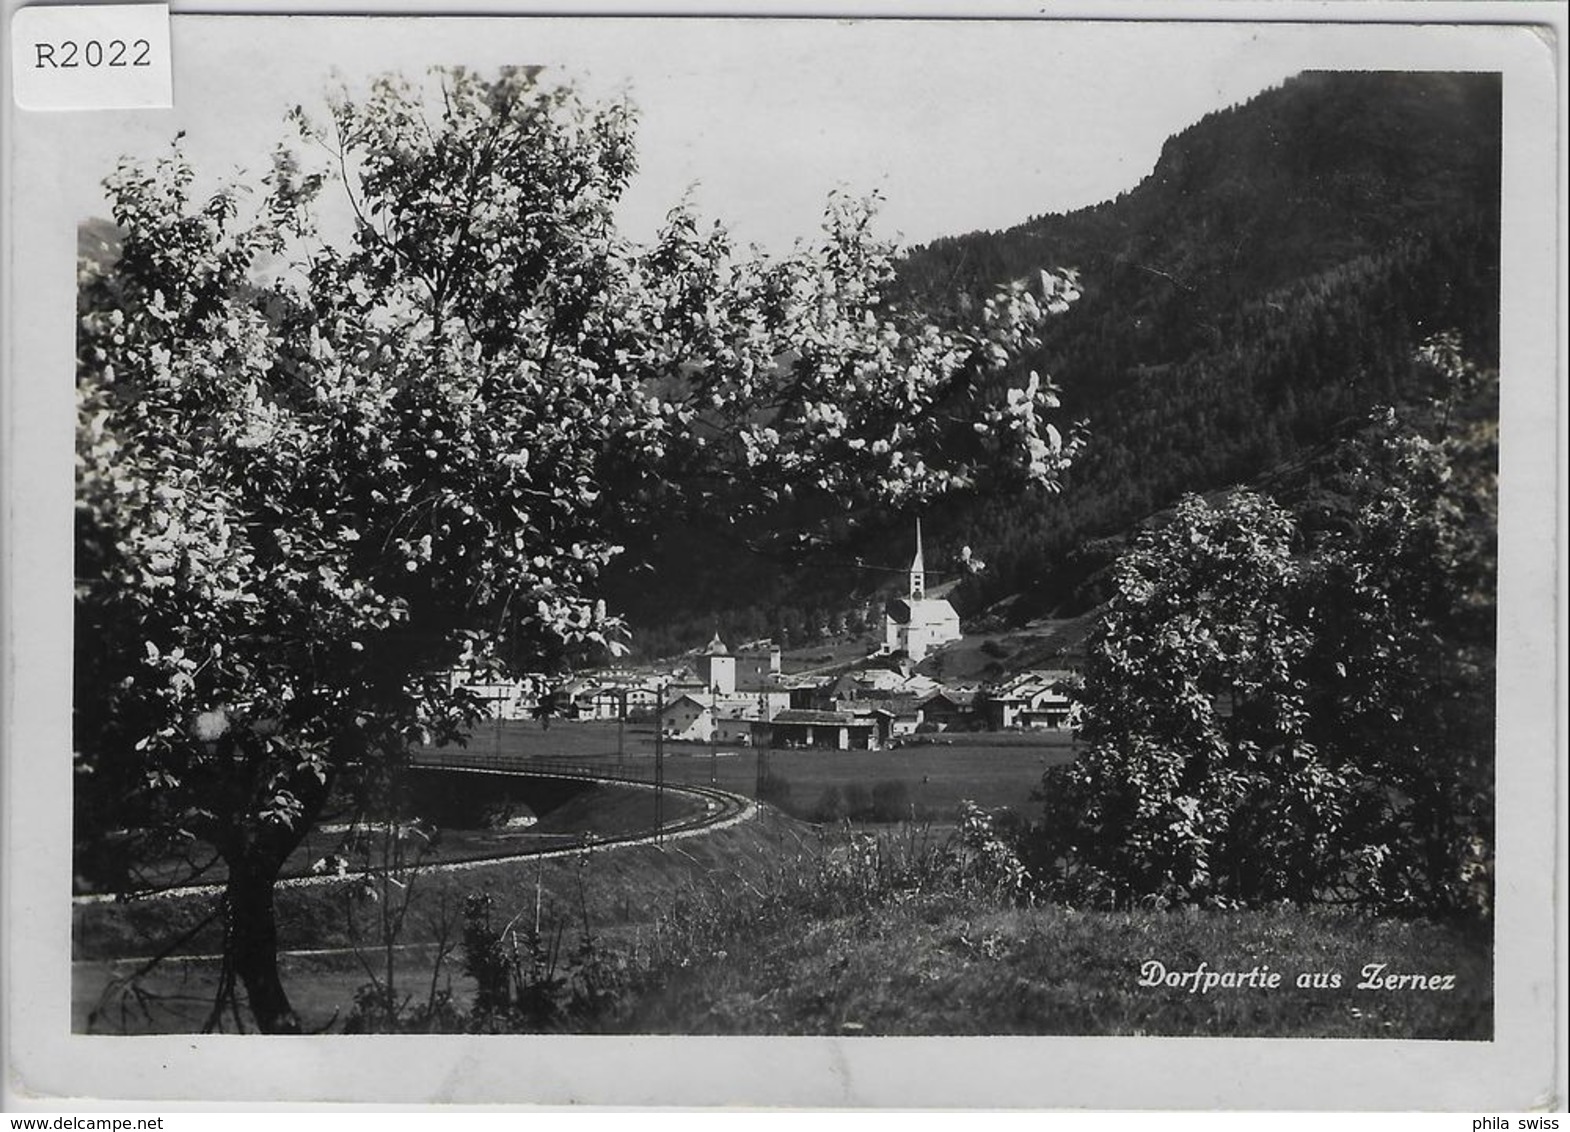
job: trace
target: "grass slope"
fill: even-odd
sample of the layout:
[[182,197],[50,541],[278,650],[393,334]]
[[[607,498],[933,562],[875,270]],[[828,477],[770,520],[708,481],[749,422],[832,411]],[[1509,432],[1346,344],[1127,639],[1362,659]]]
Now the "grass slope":
[[[594,1007],[548,1026],[564,1031],[669,1034],[1027,1034],[1490,1039],[1492,1032],[1492,955],[1486,931],[1314,910],[1104,912],[1020,906],[977,878],[976,863],[943,834],[908,827],[874,837],[856,831],[814,829],[766,809],[753,821],[683,841],[418,876],[395,957],[399,994],[421,1001],[433,985],[449,988],[460,1011],[472,1008],[474,988],[455,957],[433,970],[434,940],[457,941],[463,898],[476,891],[491,894],[498,926],[535,929],[569,956],[593,953],[598,969],[615,973]],[[199,1028],[219,967],[211,959],[168,963],[144,987],[155,996],[139,1000],[104,989],[126,966],[106,963],[105,956],[142,953],[212,908],[209,900],[78,907],[74,996],[74,1028],[100,1030],[182,1032]],[[279,891],[281,946],[327,952],[285,957],[285,983],[308,1027],[340,1027],[355,992],[384,961],[373,940],[379,912],[346,885]],[[1154,960],[1177,972],[1271,970],[1284,976],[1278,988],[1218,987],[1207,992],[1139,984],[1144,963]],[[1454,974],[1453,990],[1359,990],[1364,966],[1383,963],[1387,974]],[[181,949],[192,954],[219,950],[211,927]],[[1297,986],[1301,975],[1340,975],[1341,986]]]
[[[643,1033],[759,1034],[1193,1036],[1490,1039],[1492,1031],[1492,970],[1487,948],[1452,928],[1301,911],[1078,913],[1056,907],[1013,909],[942,897],[922,898],[828,918],[750,945],[732,943],[678,971],[616,1022],[615,1029]],[[1217,988],[1206,993],[1139,985],[1142,966],[1152,959],[1178,971],[1268,968],[1285,976],[1277,989]],[[1455,974],[1455,990],[1356,990],[1365,964],[1387,963],[1389,972]],[[1302,975],[1339,974],[1340,988],[1295,986]]]

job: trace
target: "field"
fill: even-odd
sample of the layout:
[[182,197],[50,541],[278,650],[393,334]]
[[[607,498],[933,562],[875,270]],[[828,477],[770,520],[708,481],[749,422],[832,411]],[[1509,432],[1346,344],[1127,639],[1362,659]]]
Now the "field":
[[825,638],[806,647],[785,651],[782,655],[782,672],[793,675],[839,671],[863,661],[882,644],[882,633],[863,632]]
[[945,646],[921,664],[920,672],[951,682],[970,683],[999,679],[1032,668],[1064,668],[1084,650],[1084,640],[1094,616],[1085,615],[1074,619],[1062,620],[1043,619],[1015,628],[998,628],[989,632],[970,631],[959,640]]
[[[949,818],[963,799],[990,809],[1006,807],[1028,814],[1032,806],[1030,796],[1047,767],[1072,760],[1072,739],[1065,733],[982,733],[937,735],[897,748],[874,751],[775,750],[695,743],[666,743],[666,781],[716,785],[750,797],[755,794],[760,756],[766,759],[769,774],[786,780],[795,806],[811,806],[827,788],[858,783],[869,789],[881,782],[904,782],[910,801],[936,820]],[[618,740],[618,724],[609,721],[553,722],[547,729],[534,722],[497,721],[482,726],[471,738],[467,750],[520,757],[561,758],[618,767],[641,777],[653,778],[655,754],[652,723],[627,723]]]
[[[1000,621],[985,632],[973,627],[959,640],[940,646],[917,666],[919,672],[952,684],[973,684],[999,679],[1030,668],[1061,668],[1083,651],[1085,638],[1093,618],[1091,614],[1069,619],[1042,619],[1017,627],[1003,627]],[[882,643],[881,634],[867,632],[831,637],[802,648],[786,651],[782,656],[782,670],[788,674],[829,673],[856,666]],[[977,621],[985,626],[990,619],[984,614]]]
[[[520,947],[541,940],[558,957],[551,1010],[513,1015],[510,1027],[576,1032],[739,1034],[1012,1034],[1264,1036],[1488,1040],[1492,1033],[1491,949],[1485,931],[1437,924],[1378,919],[1323,909],[1104,911],[1021,905],[954,868],[956,842],[913,827],[885,830],[873,841],[820,831],[766,810],[751,822],[663,847],[635,846],[572,859],[488,865],[477,870],[423,874],[415,885],[406,929],[393,948],[398,996],[416,1004],[444,990],[459,1013],[474,1009],[475,986],[454,950],[438,965],[441,944],[454,947],[462,898],[479,891],[494,901],[493,925],[513,924]],[[107,1032],[187,1032],[201,1025],[218,970],[216,933],[209,927],[145,983],[141,997],[118,993],[109,980],[133,969],[104,957],[140,952],[128,918],[139,909],[107,905],[77,912],[98,922],[82,933],[74,982],[73,1028]],[[356,990],[383,971],[383,953],[371,941],[379,911],[342,889],[286,889],[278,894],[285,982],[309,1029],[340,1030],[350,1015]],[[1278,986],[1219,985],[1202,993],[1141,979],[1152,960],[1173,972],[1275,972]],[[1417,993],[1358,987],[1365,968],[1379,963],[1390,973],[1454,976],[1447,988]],[[174,901],[142,925],[162,932],[204,916],[208,901]]]

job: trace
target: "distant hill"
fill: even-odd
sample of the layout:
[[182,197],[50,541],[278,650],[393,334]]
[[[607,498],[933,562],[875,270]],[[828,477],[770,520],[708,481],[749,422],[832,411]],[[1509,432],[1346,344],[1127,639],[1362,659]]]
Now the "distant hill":
[[[1104,597],[1104,572],[1134,526],[1189,491],[1208,492],[1277,477],[1352,428],[1377,404],[1420,405],[1433,393],[1412,361],[1415,346],[1439,330],[1459,331],[1471,360],[1484,369],[1498,366],[1501,83],[1497,74],[1306,73],[1241,105],[1214,113],[1167,141],[1151,176],[1117,199],[1064,215],[1037,216],[1007,230],[949,237],[912,250],[901,264],[898,300],[936,311],[964,311],[1002,281],[1033,278],[1041,268],[1077,268],[1084,297],[1049,327],[1041,348],[1022,363],[1060,382],[1066,418],[1088,420],[1093,442],[1059,494],[958,500],[927,516],[930,558],[970,545],[990,568],[952,595],[963,616],[1017,625],[1048,614],[1072,617]],[[650,646],[690,645],[717,629],[751,637],[777,631],[788,619],[798,633],[876,605],[876,591],[899,585],[909,516],[881,516],[852,531],[826,560],[801,569],[757,560],[711,545],[690,554],[673,541],[622,602]],[[846,565],[858,561],[888,568],[885,574]]]
[[1499,76],[1462,74],[1309,73],[1240,106],[1212,114],[1167,142],[1151,176],[1119,199],[1063,216],[1041,216],[1009,230],[943,239],[909,254],[901,277],[908,298],[932,305],[962,306],[998,281],[1029,276],[1045,266],[1078,268],[1085,297],[1051,327],[1040,351],[1026,363],[1060,381],[1066,414],[1089,420],[1094,442],[1059,497],[994,500],[952,508],[946,525],[994,567],[958,595],[962,613],[1019,593],[1018,616],[1083,609],[1099,595],[1083,587],[1117,552],[1128,526],[1183,494],[1256,480],[1379,405],[1420,401],[1427,395],[1410,360],[1416,344],[1439,329],[1457,329],[1479,366],[1498,365],[1500,86]]
[[78,224],[77,237],[77,257],[79,262],[100,270],[108,268],[118,259],[122,237],[121,231],[113,221],[102,218],[90,218]]

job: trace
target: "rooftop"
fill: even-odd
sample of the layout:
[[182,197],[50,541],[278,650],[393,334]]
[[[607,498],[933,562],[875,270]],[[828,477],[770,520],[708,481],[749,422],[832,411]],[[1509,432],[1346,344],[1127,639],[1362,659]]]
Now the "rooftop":
[[854,719],[847,713],[807,709],[786,709],[776,714],[771,722],[779,724],[818,725],[838,726],[851,724]]

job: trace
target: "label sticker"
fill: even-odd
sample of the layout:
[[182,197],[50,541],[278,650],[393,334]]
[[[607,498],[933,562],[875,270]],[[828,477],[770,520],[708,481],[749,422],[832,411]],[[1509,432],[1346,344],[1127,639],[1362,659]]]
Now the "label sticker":
[[23,7],[13,14],[11,32],[13,87],[17,106],[27,110],[76,110],[161,108],[173,106],[168,4],[105,5]]

